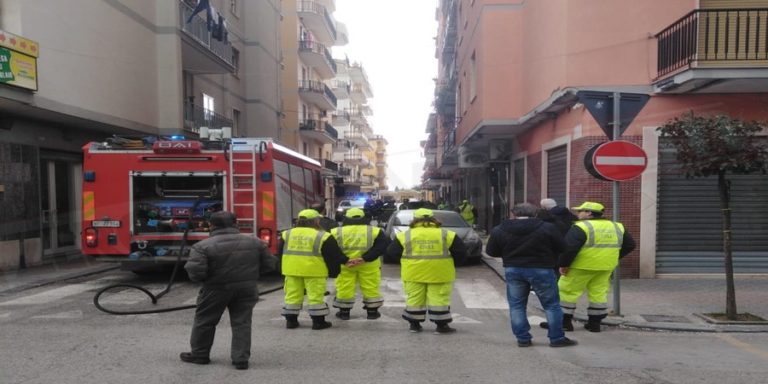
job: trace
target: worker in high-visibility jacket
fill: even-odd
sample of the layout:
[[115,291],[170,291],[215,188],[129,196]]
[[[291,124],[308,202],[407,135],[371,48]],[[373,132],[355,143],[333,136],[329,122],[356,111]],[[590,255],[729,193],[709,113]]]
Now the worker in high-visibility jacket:
[[455,232],[441,228],[441,223],[435,218],[432,209],[421,208],[414,211],[414,216],[409,229],[396,235],[396,239],[387,247],[387,257],[394,259],[400,258],[401,270],[401,277],[406,298],[406,306],[402,317],[410,323],[410,332],[422,332],[421,323],[427,319],[437,324],[436,333],[441,334],[456,332],[448,325],[452,320],[450,309],[452,288],[456,273],[455,263],[461,263],[466,256],[466,249],[461,239]]
[[277,254],[281,255],[281,271],[285,278],[284,283],[285,298],[282,314],[286,319],[286,328],[293,329],[299,326],[298,317],[304,301],[305,291],[307,297],[309,314],[312,319],[312,330],[319,330],[331,327],[331,323],[325,320],[330,311],[324,300],[327,278],[338,276],[341,264],[346,264],[350,260],[344,255],[333,236],[328,232],[323,231],[320,226],[320,214],[312,209],[305,209],[298,213],[298,219],[294,228],[282,232]]
[[331,232],[345,255],[351,260],[363,260],[363,262],[355,266],[349,267],[342,265],[340,274],[335,281],[336,291],[333,306],[339,309],[335,316],[343,320],[349,320],[351,310],[355,304],[356,287],[359,283],[363,298],[363,306],[367,313],[367,319],[378,319],[381,315],[378,310],[383,304],[383,298],[380,291],[381,273],[381,262],[380,257],[386,250],[389,241],[380,228],[369,225],[369,219],[364,210],[357,208],[352,208],[347,210],[341,227],[332,228]]
[[478,214],[477,210],[469,201],[465,199],[456,209],[456,210],[470,225],[474,225],[476,221]]
[[[584,291],[588,293],[589,305],[587,309],[588,321],[584,328],[592,332],[600,332],[601,322],[608,314],[607,295],[609,290],[611,274],[618,265],[620,259],[635,249],[635,242],[622,224],[603,218],[604,205],[594,202],[585,202],[574,208],[579,219],[565,235],[566,251],[560,256],[559,269],[561,276],[558,282],[560,302],[563,312],[563,330],[573,331],[572,319],[576,309],[578,300]],[[546,327],[547,323],[541,323],[542,327]]]

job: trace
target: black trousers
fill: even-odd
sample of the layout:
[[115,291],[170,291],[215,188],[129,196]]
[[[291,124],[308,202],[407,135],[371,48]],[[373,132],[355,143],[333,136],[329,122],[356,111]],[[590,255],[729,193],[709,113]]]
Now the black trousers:
[[258,295],[256,287],[233,289],[213,289],[202,287],[198,295],[196,312],[190,340],[192,355],[196,357],[208,357],[214,340],[216,328],[225,309],[228,309],[232,331],[231,352],[232,362],[247,362],[250,356],[251,338],[252,312],[255,305],[258,300]]

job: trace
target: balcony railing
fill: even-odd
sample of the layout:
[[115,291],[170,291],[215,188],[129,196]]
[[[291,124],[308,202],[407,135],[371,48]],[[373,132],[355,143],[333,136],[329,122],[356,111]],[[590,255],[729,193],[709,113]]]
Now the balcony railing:
[[316,54],[323,55],[325,59],[327,65],[332,69],[334,74],[338,73],[337,72],[337,65],[330,52],[325,45],[319,43],[314,41],[308,40],[299,40],[299,50],[302,51],[312,52]]
[[337,99],[331,90],[327,85],[320,81],[304,80],[299,81],[299,91],[312,92],[324,95],[334,106],[337,104]]
[[205,47],[218,57],[234,68],[232,49],[231,44],[224,39],[221,41],[212,37],[211,31],[209,31],[207,22],[201,15],[206,13],[202,12],[192,18],[189,23],[187,21],[195,9],[181,0],[179,2],[181,30]]
[[305,131],[324,132],[327,136],[331,137],[335,140],[339,139],[338,138],[338,131],[331,125],[328,122],[316,120],[305,120],[299,123],[299,127],[300,131]]
[[694,10],[656,35],[658,46],[658,61],[657,66],[658,78],[682,68],[701,65],[712,66],[722,65],[732,67],[736,62],[750,65],[757,61],[768,60],[768,8],[751,8],[749,9],[702,9]]
[[184,103],[184,129],[197,133],[199,133],[199,127],[207,127],[210,129],[220,129],[223,127],[233,127],[233,120],[197,105],[190,103]]
[[311,12],[319,14],[322,14],[325,20],[326,24],[330,31],[333,39],[335,41],[337,37],[337,33],[334,20],[331,17],[325,6],[316,1],[305,0],[301,0],[297,2],[298,12]]

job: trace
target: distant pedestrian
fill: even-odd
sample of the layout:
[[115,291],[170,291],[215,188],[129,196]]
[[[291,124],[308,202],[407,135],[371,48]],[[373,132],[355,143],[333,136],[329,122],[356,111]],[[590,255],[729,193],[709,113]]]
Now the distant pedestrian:
[[[622,224],[603,218],[604,205],[594,202],[585,202],[573,208],[577,213],[579,220],[571,228],[565,236],[566,248],[560,259],[560,269],[561,277],[558,283],[562,309],[564,314],[563,328],[573,330],[572,319],[580,296],[586,290],[589,300],[589,305],[587,309],[588,319],[585,329],[594,332],[600,332],[601,322],[608,314],[607,296],[610,285],[610,278],[620,259],[635,249],[635,242]],[[548,323],[541,323],[542,327],[547,327]]]
[[342,264],[339,276],[335,279],[336,291],[333,306],[339,309],[335,316],[343,320],[350,320],[350,312],[354,305],[356,294],[356,287],[359,283],[363,298],[363,307],[367,312],[367,319],[376,319],[380,317],[379,309],[383,303],[383,298],[380,291],[381,275],[381,263],[380,256],[385,253],[389,240],[382,230],[369,224],[370,220],[362,209],[352,208],[346,211],[344,222],[341,227],[334,228],[331,232],[336,239],[341,249],[350,260],[363,260],[360,264],[350,267]]
[[206,364],[210,362],[210,352],[214,339],[216,327],[225,309],[228,309],[232,331],[231,360],[236,369],[247,369],[250,355],[252,322],[252,311],[258,299],[257,281],[261,272],[268,272],[275,269],[277,260],[270,252],[266,244],[257,238],[240,233],[235,225],[236,221],[234,214],[224,211],[212,213],[210,220],[211,230],[210,237],[193,245],[185,268],[191,280],[203,284],[198,294],[196,312],[190,340],[191,352],[180,353],[181,360],[189,363]]
[[315,210],[320,214],[319,223],[320,221],[320,226],[324,231],[328,232],[332,229],[338,227],[338,222],[326,216],[326,207],[325,203],[321,203],[311,207]]
[[474,225],[476,221],[478,214],[477,210],[469,201],[465,199],[456,209],[456,210],[470,225]]
[[467,252],[462,240],[455,232],[441,228],[441,223],[435,218],[432,210],[423,208],[414,211],[414,217],[409,229],[398,234],[387,250],[388,256],[394,259],[401,259],[401,277],[406,297],[406,306],[402,317],[410,323],[410,332],[422,332],[421,324],[427,317],[437,325],[436,333],[442,334],[455,332],[455,329],[448,325],[452,320],[450,309],[452,288],[455,277],[455,264],[463,262]]
[[526,311],[529,294],[533,290],[544,309],[548,321],[553,325],[548,332],[551,347],[564,347],[576,345],[577,341],[566,338],[561,324],[563,315],[559,300],[556,276],[554,270],[558,262],[558,256],[565,248],[564,239],[555,226],[534,216],[538,208],[529,203],[522,203],[513,207],[511,218],[503,222],[491,230],[486,249],[488,255],[502,258],[505,274],[511,326],[519,347],[528,347],[532,345],[532,337]]
[[285,278],[284,283],[285,298],[282,314],[286,319],[286,328],[291,329],[299,327],[298,316],[303,305],[304,299],[306,293],[308,304],[308,310],[313,323],[312,330],[320,330],[332,327],[331,323],[324,320],[330,311],[324,299],[328,277],[336,277],[339,273],[341,264],[346,264],[350,260],[344,255],[333,236],[328,232],[323,231],[320,225],[320,214],[312,209],[305,209],[298,213],[298,219],[294,228],[282,232],[278,248],[278,253],[281,257],[281,270]]

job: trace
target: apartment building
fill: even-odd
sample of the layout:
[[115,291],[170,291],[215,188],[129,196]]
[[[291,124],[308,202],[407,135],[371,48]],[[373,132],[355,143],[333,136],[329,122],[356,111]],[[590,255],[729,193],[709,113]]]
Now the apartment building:
[[338,91],[340,96],[333,120],[339,132],[339,140],[334,148],[333,160],[341,164],[336,185],[335,197],[338,199],[355,196],[361,193],[370,193],[374,191],[375,173],[375,161],[374,148],[370,140],[373,136],[373,131],[369,119],[373,112],[368,103],[369,98],[373,97],[372,89],[367,75],[362,64],[343,59],[336,59],[338,71],[337,76],[333,81],[333,88]]
[[[648,156],[648,167],[641,177],[620,184],[620,219],[638,242],[639,248],[621,261],[621,274],[628,277],[653,277],[669,274],[719,273],[723,271],[720,214],[714,179],[685,179],[681,174],[673,151],[655,129],[689,110],[697,114],[726,114],[747,120],[765,120],[768,97],[768,52],[765,34],[768,29],[768,0],[658,0],[644,1],[620,0],[599,2],[582,0],[522,1],[514,0],[440,0],[437,15],[439,26],[436,49],[440,69],[435,90],[435,113],[427,122],[427,138],[423,143],[425,156],[424,185],[450,202],[468,198],[479,208],[479,226],[490,228],[504,218],[513,204],[523,202],[538,204],[541,198],[554,198],[561,206],[574,206],[585,200],[602,202],[612,215],[611,183],[593,178],[584,167],[585,152],[608,139],[580,98],[589,91],[649,94],[649,100],[620,138],[641,145]],[[732,177],[734,262],[736,273],[768,273],[768,242],[764,239],[768,223],[768,178],[764,175],[741,175]]]
[[373,184],[374,189],[380,197],[380,191],[388,191],[387,174],[387,148],[388,142],[383,135],[374,135],[371,139],[371,143],[373,147],[373,158],[375,162],[375,173],[371,173],[375,180]]
[[4,78],[0,87],[0,269],[13,268],[40,263],[50,258],[77,253],[80,245],[82,146],[91,141],[102,141],[114,135],[143,136],[181,134],[196,138],[201,127],[212,128],[231,127],[233,136],[256,136],[281,137],[281,50],[280,45],[281,1],[205,0],[128,1],[96,0],[45,1],[4,0],[0,2],[0,52],[16,65],[6,72],[14,73],[14,81]]
[[[333,147],[339,138],[338,129],[334,126],[332,117],[337,108],[338,90],[332,89],[332,81],[337,75],[338,67],[332,55],[332,47],[347,44],[348,38],[345,26],[334,19],[335,0],[283,0],[282,45],[283,49],[282,96],[282,109],[281,142],[311,158],[318,160],[323,166],[323,173],[329,181],[338,175],[338,164],[332,160]],[[327,182],[325,195],[331,200],[334,195],[334,182]],[[331,209],[334,205],[330,200],[326,209]]]

